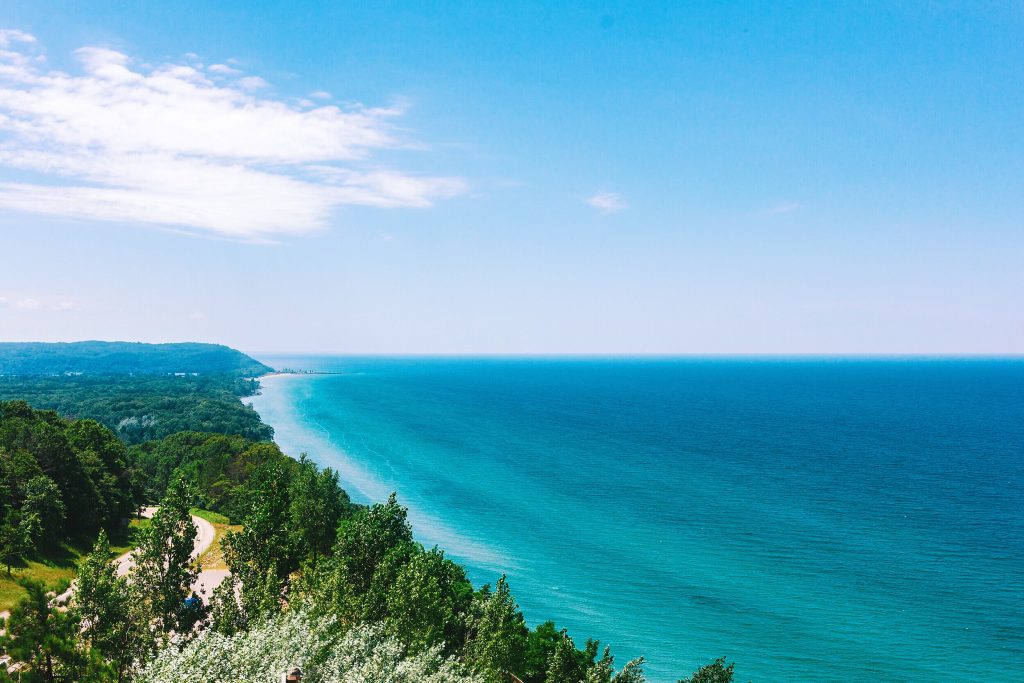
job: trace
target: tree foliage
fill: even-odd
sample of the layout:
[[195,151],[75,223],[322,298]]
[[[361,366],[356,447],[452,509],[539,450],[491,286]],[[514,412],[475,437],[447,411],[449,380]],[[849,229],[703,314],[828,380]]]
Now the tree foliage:
[[255,380],[231,375],[167,376],[89,375],[66,377],[34,376],[5,376],[0,373],[0,399],[22,399],[37,407],[53,410],[70,419],[91,418],[103,424],[127,444],[138,444],[184,431],[208,432],[242,436],[254,440],[271,440],[273,429],[261,421],[257,412],[238,399],[254,394],[259,386]]
[[133,512],[141,497],[135,468],[126,448],[109,430],[93,420],[68,421],[51,411],[34,410],[24,401],[0,402],[0,551],[6,564],[14,564],[23,556],[55,548],[63,541],[91,538],[101,529],[117,531]]
[[145,659],[149,652],[150,634],[149,625],[146,621],[147,613],[143,608],[144,602],[137,599],[137,593],[124,576],[118,576],[116,564],[112,561],[109,542],[105,533],[101,531],[92,551],[80,561],[72,599],[71,612],[78,617],[81,627],[80,637],[86,646],[106,659],[109,665],[110,679],[119,683],[129,679],[136,665]]
[[84,683],[101,681],[106,678],[107,666],[100,658],[94,656],[88,646],[79,639],[79,622],[76,614],[51,606],[51,598],[42,582],[28,578],[21,578],[19,583],[27,593],[12,610],[6,624],[6,632],[0,640],[0,644],[14,660],[27,664],[28,668],[22,679],[27,683],[54,683],[58,681],[74,681]]
[[186,601],[198,574],[191,558],[197,531],[190,514],[191,491],[185,479],[175,479],[153,517],[152,523],[142,532],[139,545],[132,555],[134,566],[130,576],[133,597],[155,635],[154,646],[166,642],[172,632],[183,638],[191,633],[193,626],[205,615]]
[[145,495],[151,500],[156,500],[163,496],[174,477],[184,477],[193,484],[197,505],[241,520],[250,510],[258,484],[246,487],[248,481],[259,469],[278,464],[293,468],[296,462],[282,453],[276,444],[251,440],[242,436],[195,432],[181,432],[161,440],[148,442],[131,449],[131,455],[145,481]]
[[734,674],[734,664],[726,664],[726,657],[721,657],[710,663],[703,666],[686,679],[681,679],[678,683],[732,683]]
[[465,651],[466,659],[486,683],[503,683],[507,678],[506,672],[518,671],[523,674],[529,632],[526,626],[521,612],[512,595],[504,575],[496,583],[493,591],[486,584],[474,597],[474,603],[469,625],[470,638]]

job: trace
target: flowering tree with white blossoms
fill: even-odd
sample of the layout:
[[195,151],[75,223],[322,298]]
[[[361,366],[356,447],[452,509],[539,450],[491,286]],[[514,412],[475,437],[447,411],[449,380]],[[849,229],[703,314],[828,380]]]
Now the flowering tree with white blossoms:
[[208,630],[181,649],[170,647],[162,651],[139,676],[139,683],[190,683],[199,680],[209,683],[278,683],[281,674],[294,665],[302,669],[304,683],[480,683],[479,679],[467,673],[461,664],[441,655],[439,646],[412,657],[404,657],[404,647],[396,640],[387,636],[380,625],[359,625],[344,633],[338,633],[337,624],[332,620],[313,619],[305,612],[289,612],[247,631],[230,637]]

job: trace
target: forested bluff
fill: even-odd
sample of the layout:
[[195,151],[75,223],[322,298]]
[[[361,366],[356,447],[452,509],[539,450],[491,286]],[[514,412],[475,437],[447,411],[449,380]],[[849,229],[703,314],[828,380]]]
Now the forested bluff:
[[[0,570],[11,605],[0,647],[17,667],[0,666],[0,680],[156,683],[274,681],[289,667],[300,667],[307,682],[633,683],[644,681],[642,657],[617,667],[610,649],[591,639],[581,645],[549,620],[530,630],[504,578],[475,589],[460,566],[438,549],[416,543],[404,509],[394,498],[368,507],[352,504],[333,470],[283,454],[257,413],[238,399],[258,390],[258,377],[272,369],[233,349],[219,345],[82,342],[78,344],[0,344]],[[188,600],[198,569],[190,557],[195,532],[190,510],[218,512],[235,526],[219,540],[230,578],[201,600]],[[684,679],[688,683],[727,683],[733,679],[733,666],[718,658]],[[50,567],[70,566],[77,579],[67,601],[55,600],[68,586],[47,584]],[[133,571],[118,575],[112,546],[137,547]],[[149,504],[160,505],[152,521],[127,523]]]

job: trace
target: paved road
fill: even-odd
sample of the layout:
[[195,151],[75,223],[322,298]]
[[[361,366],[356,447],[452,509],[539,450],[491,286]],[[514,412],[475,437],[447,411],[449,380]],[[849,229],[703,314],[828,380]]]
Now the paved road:
[[210,569],[201,571],[196,580],[192,585],[192,591],[201,597],[205,603],[209,603],[213,590],[217,587],[230,575],[230,571],[226,569]]
[[[193,560],[197,559],[211,546],[216,535],[215,529],[210,522],[197,516],[190,517],[197,528],[197,535],[194,542],[194,548],[191,556]],[[133,551],[129,551],[116,559],[118,576],[122,576],[128,573],[134,565],[132,557]],[[145,518],[151,518],[157,509],[156,507],[145,507],[140,515]]]
[[[202,597],[207,602],[213,589],[217,587],[229,574],[228,570],[207,570],[201,572],[196,581],[192,586],[192,590]],[[210,547],[216,535],[215,529],[209,521],[193,515],[192,520],[198,531],[194,544],[192,558],[196,559]],[[124,576],[131,570],[134,565],[132,550],[116,558],[117,576]],[[73,581],[67,590],[53,599],[58,604],[64,604],[71,596],[75,585]],[[157,509],[156,507],[145,507],[140,515],[144,518],[151,518]],[[7,618],[10,613],[6,610],[0,612],[0,618]]]
[[[209,569],[200,572],[196,580],[192,585],[192,591],[202,597],[204,601],[208,602],[212,592],[229,574],[229,570],[215,569]],[[197,526],[197,531],[192,558],[197,560],[212,544],[216,535],[213,525],[202,517],[192,516],[193,523]],[[120,577],[127,574],[133,566],[131,551],[117,558],[117,572]],[[142,517],[151,518],[156,511],[156,507],[146,507],[142,513]]]
[[[200,572],[196,580],[192,585],[192,591],[201,597],[203,601],[208,603],[214,589],[227,578],[230,572],[225,569],[205,569]],[[199,533],[196,539],[193,558],[198,558],[209,548],[215,537],[215,529],[207,520],[193,516],[192,518],[198,527]]]
[[[204,601],[208,603],[214,588],[227,578],[229,570],[207,570],[201,571],[192,587],[192,591],[200,596]],[[192,555],[193,560],[201,556],[212,544],[216,535],[215,529],[211,523],[206,520],[196,516],[190,517],[197,528]],[[116,558],[117,575],[122,576],[128,573],[133,566],[132,550]],[[73,581],[68,589],[53,600],[58,604],[64,604],[71,596],[75,585]],[[12,663],[9,658],[6,662],[0,663],[11,674],[24,664]],[[152,506],[143,509],[141,516],[145,518],[152,518],[157,508]],[[10,612],[5,610],[0,613],[0,619],[5,619],[10,616]],[[0,629],[0,635],[4,634],[4,629]]]

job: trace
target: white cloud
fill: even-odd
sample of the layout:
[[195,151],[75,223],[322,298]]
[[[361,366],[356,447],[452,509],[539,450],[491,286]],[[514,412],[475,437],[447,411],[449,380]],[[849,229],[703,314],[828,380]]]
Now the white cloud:
[[263,78],[256,76],[247,76],[249,77],[244,77],[238,80],[238,85],[244,89],[249,90],[255,90],[265,88],[269,86],[269,83]]
[[12,43],[36,43],[36,38],[32,35],[16,29],[0,29],[0,47],[8,47]]
[[74,51],[82,70],[77,76],[45,68],[27,52],[35,38],[20,31],[0,31],[0,166],[34,173],[31,180],[0,182],[0,209],[91,219],[172,226],[209,231],[234,238],[255,240],[325,228],[334,209],[353,204],[381,207],[423,207],[466,190],[466,183],[459,178],[423,177],[368,166],[374,150],[413,147],[398,138],[389,121],[403,114],[403,108],[297,106],[281,99],[254,95],[268,83],[257,76],[235,77],[241,72],[226,64],[216,64],[205,70],[182,63],[143,68],[123,52],[91,46]]
[[0,309],[7,308],[5,309],[20,311],[40,311],[61,312],[75,310],[77,307],[73,301],[65,299],[49,297],[22,296],[12,298],[3,295],[0,299]]
[[623,210],[629,208],[629,206],[618,193],[612,192],[602,192],[588,198],[586,202],[591,206],[606,214],[615,213]]
[[226,64],[213,64],[206,69],[212,73],[226,75],[236,75],[241,73],[241,71]]

